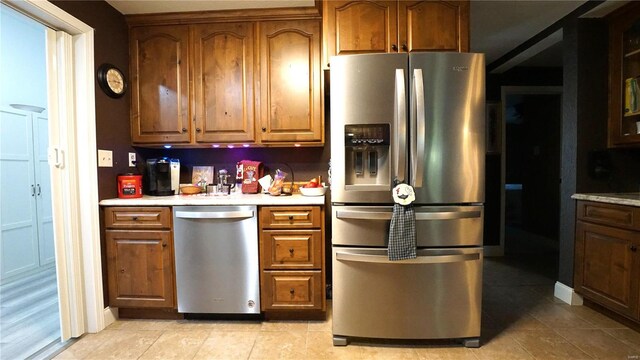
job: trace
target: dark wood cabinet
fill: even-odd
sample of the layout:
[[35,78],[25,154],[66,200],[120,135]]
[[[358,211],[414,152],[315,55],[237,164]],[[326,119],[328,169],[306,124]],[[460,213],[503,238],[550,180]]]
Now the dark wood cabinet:
[[260,56],[259,54],[261,91],[260,98],[261,143],[309,142],[323,143],[324,130],[321,83],[320,52],[320,20],[299,20],[297,21],[267,21],[259,23]]
[[130,19],[130,53],[132,111],[131,109],[132,144],[144,146],[207,147],[218,144],[282,146],[320,146],[324,144],[323,98],[321,62],[321,21],[319,16],[310,16],[303,9],[298,16],[292,11],[282,10],[283,14],[271,12],[262,19],[249,10],[250,18],[245,20],[240,11],[231,13],[230,17],[224,17],[224,12],[203,13],[211,19],[163,15],[160,20],[154,15],[137,15]]
[[190,139],[190,133],[191,127],[189,113],[190,100],[189,89],[189,26],[150,26],[132,28],[130,34],[131,114],[131,125],[132,143],[137,144],[163,144],[188,143]]
[[640,208],[628,206],[599,203],[578,200],[576,231],[574,274],[574,290],[586,298],[620,314],[636,321],[640,320],[640,255],[638,249],[640,245]]
[[173,243],[171,221],[171,210],[167,207],[106,207],[105,212],[105,235],[107,258],[109,305],[113,307],[134,308],[173,308],[175,304],[175,281]]
[[324,260],[325,256],[324,241],[324,209],[320,206],[265,206],[260,208],[260,236],[261,296],[262,310],[267,318],[324,318],[326,313]]
[[640,2],[631,2],[612,13],[609,17],[609,106],[608,146],[613,147],[635,147],[640,146]]
[[450,51],[465,52],[469,50],[469,1],[380,1],[357,0],[353,1],[323,1],[323,11],[324,27],[323,31],[325,54],[323,61],[324,66],[329,66],[330,56],[363,53],[389,53],[423,51]]
[[194,29],[194,69],[195,111],[195,140],[199,143],[215,143],[242,142],[253,143],[255,139],[254,124],[255,120],[254,81],[254,23],[220,23],[214,24],[197,25]]

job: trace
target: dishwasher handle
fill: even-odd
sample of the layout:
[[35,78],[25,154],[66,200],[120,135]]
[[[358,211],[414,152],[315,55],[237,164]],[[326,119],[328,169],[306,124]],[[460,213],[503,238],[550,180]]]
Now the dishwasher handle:
[[176,211],[174,215],[178,218],[193,219],[246,219],[254,217],[254,213],[253,209],[248,211]]
[[413,259],[408,259],[397,261],[392,261],[388,259],[388,256],[376,255],[355,254],[340,252],[336,252],[336,260],[341,261],[346,261],[370,263],[391,264],[426,264],[445,263],[449,263],[480,260],[480,254],[476,253],[452,255],[437,255],[419,256]]

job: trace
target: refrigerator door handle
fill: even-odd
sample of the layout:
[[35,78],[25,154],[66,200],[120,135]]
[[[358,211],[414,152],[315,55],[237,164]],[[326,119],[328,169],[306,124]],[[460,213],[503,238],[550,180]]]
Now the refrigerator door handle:
[[405,76],[404,69],[396,69],[395,76],[395,120],[396,134],[394,153],[395,151],[396,157],[394,180],[401,182],[405,181],[406,155],[407,116],[407,108],[406,97]]
[[[441,220],[449,220],[473,218],[480,218],[482,214],[481,211],[475,210],[471,211],[450,211],[428,212],[416,212],[415,217],[416,221]],[[336,212],[336,217],[339,219],[373,220],[391,220],[392,216],[392,212],[372,212],[362,211],[340,210]]]
[[346,261],[366,263],[389,264],[405,265],[412,264],[431,264],[450,263],[470,261],[475,261],[480,259],[480,253],[476,253],[455,255],[439,255],[419,256],[414,259],[410,259],[395,261],[390,261],[386,255],[371,255],[347,253],[336,251],[336,260],[341,261]]
[[412,150],[416,155],[412,162],[412,185],[416,188],[421,188],[423,185],[425,154],[426,124],[425,99],[423,76],[422,69],[414,69],[413,80],[413,84],[414,94],[413,98],[415,102],[416,113],[413,120],[416,125],[412,128],[417,130],[412,132]]

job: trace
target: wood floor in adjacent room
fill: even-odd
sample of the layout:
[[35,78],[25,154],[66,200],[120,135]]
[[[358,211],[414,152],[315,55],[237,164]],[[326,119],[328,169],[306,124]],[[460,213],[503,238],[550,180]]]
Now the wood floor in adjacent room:
[[516,258],[486,258],[484,269],[483,310],[481,348],[468,349],[446,341],[431,341],[415,343],[353,342],[346,347],[333,347],[332,342],[330,310],[328,321],[270,322],[182,321],[120,320],[98,334],[88,334],[58,355],[56,359],[322,359],[453,359],[457,360],[540,359],[640,359],[640,334],[613,320],[587,307],[566,305],[553,297],[554,277],[550,276],[545,259],[531,257]]

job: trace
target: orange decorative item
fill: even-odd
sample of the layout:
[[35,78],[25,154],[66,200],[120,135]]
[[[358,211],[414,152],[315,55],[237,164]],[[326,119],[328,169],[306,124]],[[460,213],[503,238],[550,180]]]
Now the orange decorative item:
[[117,175],[118,191],[118,198],[138,198],[142,197],[142,175],[129,174]]

